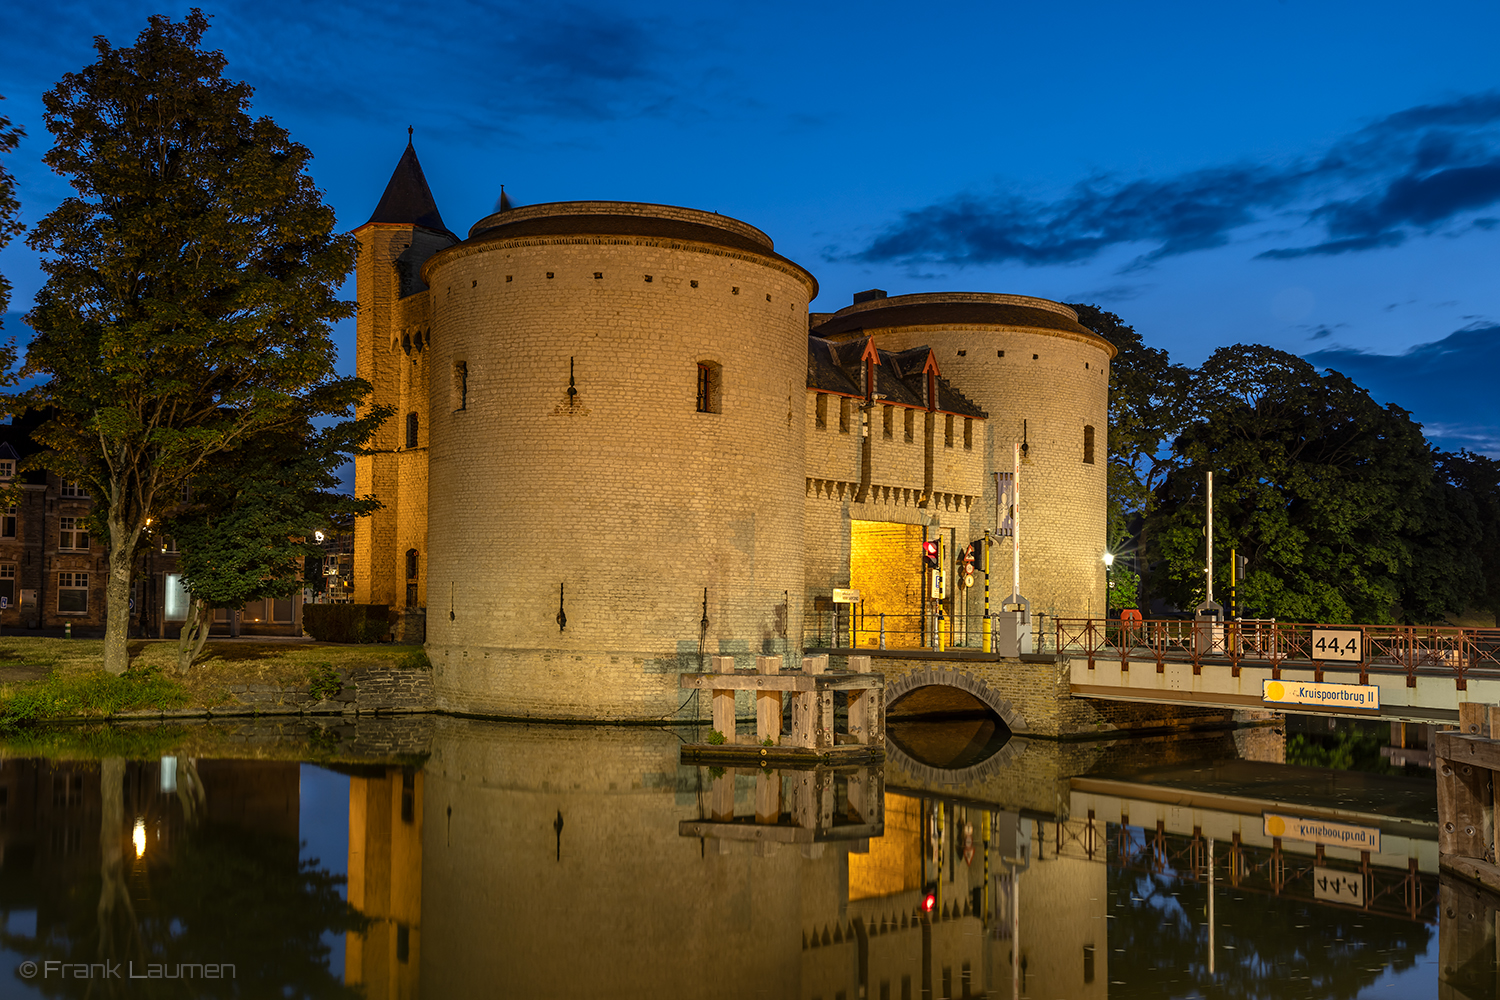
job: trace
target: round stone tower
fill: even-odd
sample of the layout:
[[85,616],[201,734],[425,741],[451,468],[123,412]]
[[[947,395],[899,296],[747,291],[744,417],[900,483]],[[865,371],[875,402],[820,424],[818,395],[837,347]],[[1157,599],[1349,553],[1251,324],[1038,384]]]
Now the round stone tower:
[[751,226],[716,214],[664,206],[606,202],[573,202],[504,209],[474,225],[467,240],[436,253],[421,270],[431,296],[427,601],[427,646],[441,707],[490,714],[607,720],[669,718],[683,708],[676,675],[711,655],[737,654],[746,666],[757,653],[800,653],[804,491],[804,407],[808,306],[818,287],[809,272],[775,253],[770,238]]
[[[991,473],[1012,471],[1014,444],[1023,444],[1021,476],[1021,592],[1030,600],[1033,614],[1098,617],[1103,615],[1109,365],[1117,350],[1106,340],[1079,324],[1076,313],[1065,305],[1038,298],[990,293],[930,293],[865,299],[820,320],[813,332],[829,339],[872,336],[880,348],[893,351],[929,346],[943,375],[986,410],[986,464]],[[995,505],[995,480],[987,474],[984,496],[974,509],[973,527],[994,529]],[[1003,542],[992,550],[1000,565],[991,567],[1000,581],[1009,581],[1009,547]]]

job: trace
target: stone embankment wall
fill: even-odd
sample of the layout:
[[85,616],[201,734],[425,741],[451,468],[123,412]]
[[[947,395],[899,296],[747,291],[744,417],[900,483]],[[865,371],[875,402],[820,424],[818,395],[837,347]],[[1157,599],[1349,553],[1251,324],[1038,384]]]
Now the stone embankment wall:
[[431,712],[436,709],[431,670],[382,667],[367,667],[339,673],[339,690],[333,694],[315,698],[308,683],[289,686],[270,684],[234,684],[229,686],[230,702],[206,709],[193,708],[165,711],[148,711],[121,713],[124,718],[175,718],[258,715],[354,715]]

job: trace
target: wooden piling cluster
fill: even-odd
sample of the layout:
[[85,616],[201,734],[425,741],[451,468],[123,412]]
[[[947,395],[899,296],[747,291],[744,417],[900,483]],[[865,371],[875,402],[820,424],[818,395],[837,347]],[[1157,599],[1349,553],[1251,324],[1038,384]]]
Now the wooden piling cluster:
[[1500,706],[1461,702],[1459,729],[1439,732],[1434,739],[1439,824],[1438,837],[1440,868],[1500,893],[1500,862],[1495,835],[1500,782],[1495,781],[1500,768]]
[[[885,731],[884,676],[871,672],[870,656],[850,656],[848,671],[829,672],[827,655],[804,657],[801,671],[782,671],[782,656],[758,656],[755,671],[737,671],[733,656],[712,656],[710,672],[680,674],[680,687],[710,692],[712,729],[723,737],[724,743],[689,744],[683,748],[683,758],[778,761],[821,759],[883,759]],[[755,691],[757,729],[753,744],[739,742],[736,733],[736,691]],[[846,691],[848,698],[846,726],[842,731],[836,730],[834,692]],[[784,698],[791,695],[791,733],[782,733]]]

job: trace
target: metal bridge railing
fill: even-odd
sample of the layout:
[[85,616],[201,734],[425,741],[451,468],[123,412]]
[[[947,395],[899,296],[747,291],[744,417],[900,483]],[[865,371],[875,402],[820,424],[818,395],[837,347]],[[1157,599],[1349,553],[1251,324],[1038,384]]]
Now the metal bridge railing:
[[[1131,662],[1154,662],[1159,673],[1167,662],[1191,662],[1196,675],[1204,662],[1228,662],[1237,677],[1242,663],[1270,664],[1273,678],[1279,679],[1283,664],[1312,664],[1319,681],[1327,670],[1359,672],[1360,683],[1368,683],[1369,672],[1405,672],[1407,687],[1415,687],[1418,674],[1453,676],[1458,690],[1466,690],[1468,675],[1475,671],[1500,673],[1500,630],[1436,626],[1350,625],[1283,623],[1272,620],[1113,620],[1060,618],[1055,621],[1055,650],[1087,656],[1091,670],[1096,658],[1117,659],[1127,671]],[[1360,633],[1357,661],[1320,657],[1314,647],[1314,629]]]
[[[833,609],[820,608],[809,612],[804,628],[803,645],[805,649],[965,649],[978,651],[983,649],[985,615],[943,614],[937,618],[937,643],[933,634],[934,617],[929,614],[866,613],[857,605],[835,605]],[[1039,653],[1054,651],[1054,618],[1040,612],[1032,617],[1033,649]]]

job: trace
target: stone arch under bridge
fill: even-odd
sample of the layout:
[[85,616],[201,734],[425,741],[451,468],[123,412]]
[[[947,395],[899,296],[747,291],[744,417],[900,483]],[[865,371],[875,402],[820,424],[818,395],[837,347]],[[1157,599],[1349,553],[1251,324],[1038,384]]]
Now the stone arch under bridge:
[[1027,722],[1009,701],[982,679],[964,671],[938,668],[915,669],[895,677],[888,674],[884,700],[888,708],[913,691],[929,687],[947,687],[963,691],[996,713],[1013,735],[1003,749],[989,758],[967,767],[955,769],[937,768],[912,758],[891,740],[887,738],[887,758],[894,764],[922,780],[939,783],[965,782],[984,778],[1006,767],[1012,758],[1024,751],[1027,742],[1019,737],[1030,730]]

